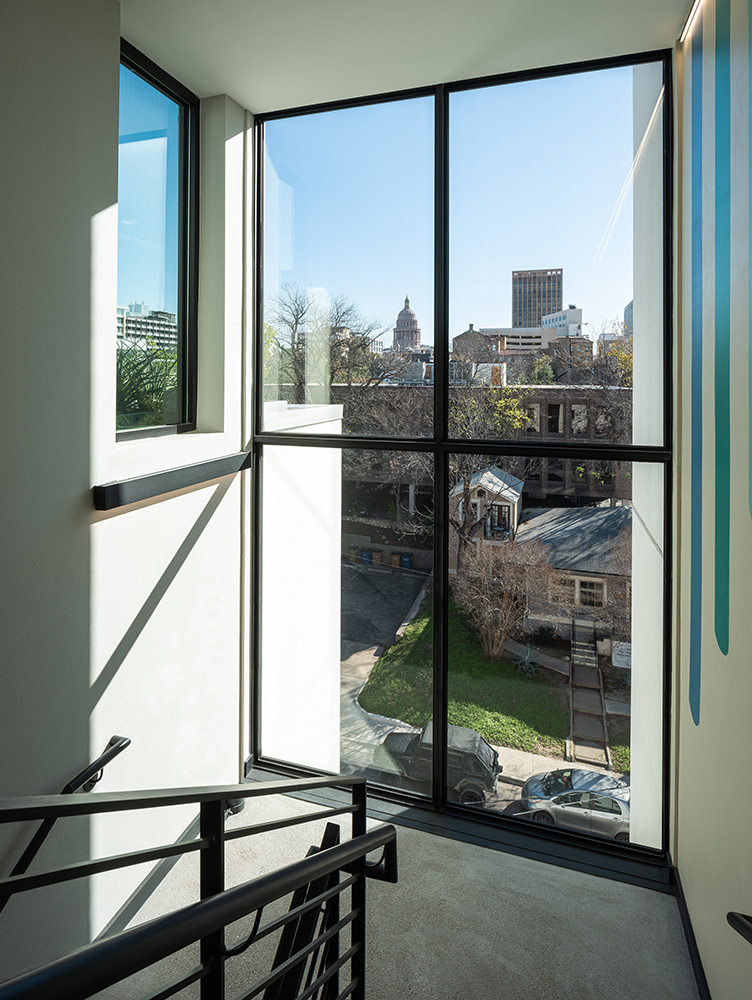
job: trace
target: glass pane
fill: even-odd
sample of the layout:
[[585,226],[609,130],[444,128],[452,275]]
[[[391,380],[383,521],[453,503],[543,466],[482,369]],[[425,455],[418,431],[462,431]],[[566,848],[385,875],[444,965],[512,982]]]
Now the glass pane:
[[333,404],[343,409],[339,433],[385,437],[426,437],[433,432],[433,100],[422,98],[270,121],[265,126],[264,324],[263,363],[264,401],[277,403],[274,430],[297,431],[296,406]]
[[431,794],[433,655],[433,465],[430,457],[413,453],[344,451],[330,449],[265,447],[263,454],[262,697],[262,754],[330,771],[365,774],[371,781]]
[[[661,64],[647,64],[503,85],[450,95],[450,436],[461,438],[567,440],[573,436],[603,443],[663,444],[663,141],[662,126],[663,86]],[[491,414],[486,420],[468,420],[467,410]],[[528,417],[535,406],[541,419]],[[482,148],[483,156],[467,154]]]
[[182,421],[182,404],[178,389],[179,353],[179,325],[183,318],[178,315],[180,106],[127,68],[120,66],[120,86],[118,213],[117,399],[117,429],[123,429],[175,423]]
[[[531,482],[526,475],[528,459],[456,455],[451,458],[449,557],[451,605],[449,663],[449,793],[463,803],[555,827],[659,847],[660,841],[663,643],[663,469],[656,465],[539,459],[538,477]],[[595,810],[576,793],[595,793],[617,804]]]

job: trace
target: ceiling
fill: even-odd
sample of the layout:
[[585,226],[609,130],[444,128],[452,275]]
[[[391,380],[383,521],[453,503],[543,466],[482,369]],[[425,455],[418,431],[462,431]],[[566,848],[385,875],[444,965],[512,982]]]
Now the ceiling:
[[692,0],[121,0],[121,35],[201,97],[225,93],[250,111],[261,112],[519,70],[671,47],[680,34]]

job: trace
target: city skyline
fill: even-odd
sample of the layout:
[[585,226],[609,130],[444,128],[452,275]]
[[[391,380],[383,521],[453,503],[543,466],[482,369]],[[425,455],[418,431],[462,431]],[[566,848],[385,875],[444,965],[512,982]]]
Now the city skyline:
[[[617,69],[451,94],[450,107],[450,241],[449,340],[470,326],[494,328],[512,326],[512,271],[564,268],[563,304],[574,303],[583,310],[586,334],[621,317],[632,296],[632,209],[631,186],[635,141],[632,118],[633,69]],[[268,305],[282,284],[312,285],[351,298],[368,318],[375,316],[388,339],[406,293],[419,320],[425,345],[433,343],[433,115],[429,97],[269,121],[266,125],[266,242],[265,297]]]

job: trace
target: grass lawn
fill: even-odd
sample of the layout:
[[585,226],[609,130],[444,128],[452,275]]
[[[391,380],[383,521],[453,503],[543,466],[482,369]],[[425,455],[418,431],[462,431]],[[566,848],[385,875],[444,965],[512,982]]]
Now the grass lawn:
[[[509,662],[489,660],[485,655],[475,632],[458,609],[450,602],[449,631],[449,723],[474,728],[493,744],[563,758],[569,722],[565,688],[540,674],[531,679],[517,673]],[[374,667],[358,702],[366,711],[397,719],[420,728],[432,717],[432,639],[433,617],[430,595],[398,642],[389,648]]]
[[628,717],[610,714],[607,720],[608,727],[609,747],[612,757],[614,769],[622,774],[629,774],[630,770],[630,721]]

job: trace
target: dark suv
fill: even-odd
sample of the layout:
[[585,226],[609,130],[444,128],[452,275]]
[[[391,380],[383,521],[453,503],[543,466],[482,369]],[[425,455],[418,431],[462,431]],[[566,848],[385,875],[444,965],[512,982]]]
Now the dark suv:
[[[503,770],[498,761],[498,754],[477,731],[465,727],[449,725],[447,736],[447,779],[451,796],[467,805],[484,805],[486,794],[495,792],[498,774]],[[377,750],[375,761],[382,769],[372,777],[381,783],[393,784],[430,793],[432,777],[433,741],[433,723],[431,720],[421,732],[390,732]],[[408,780],[395,782],[394,770]]]

